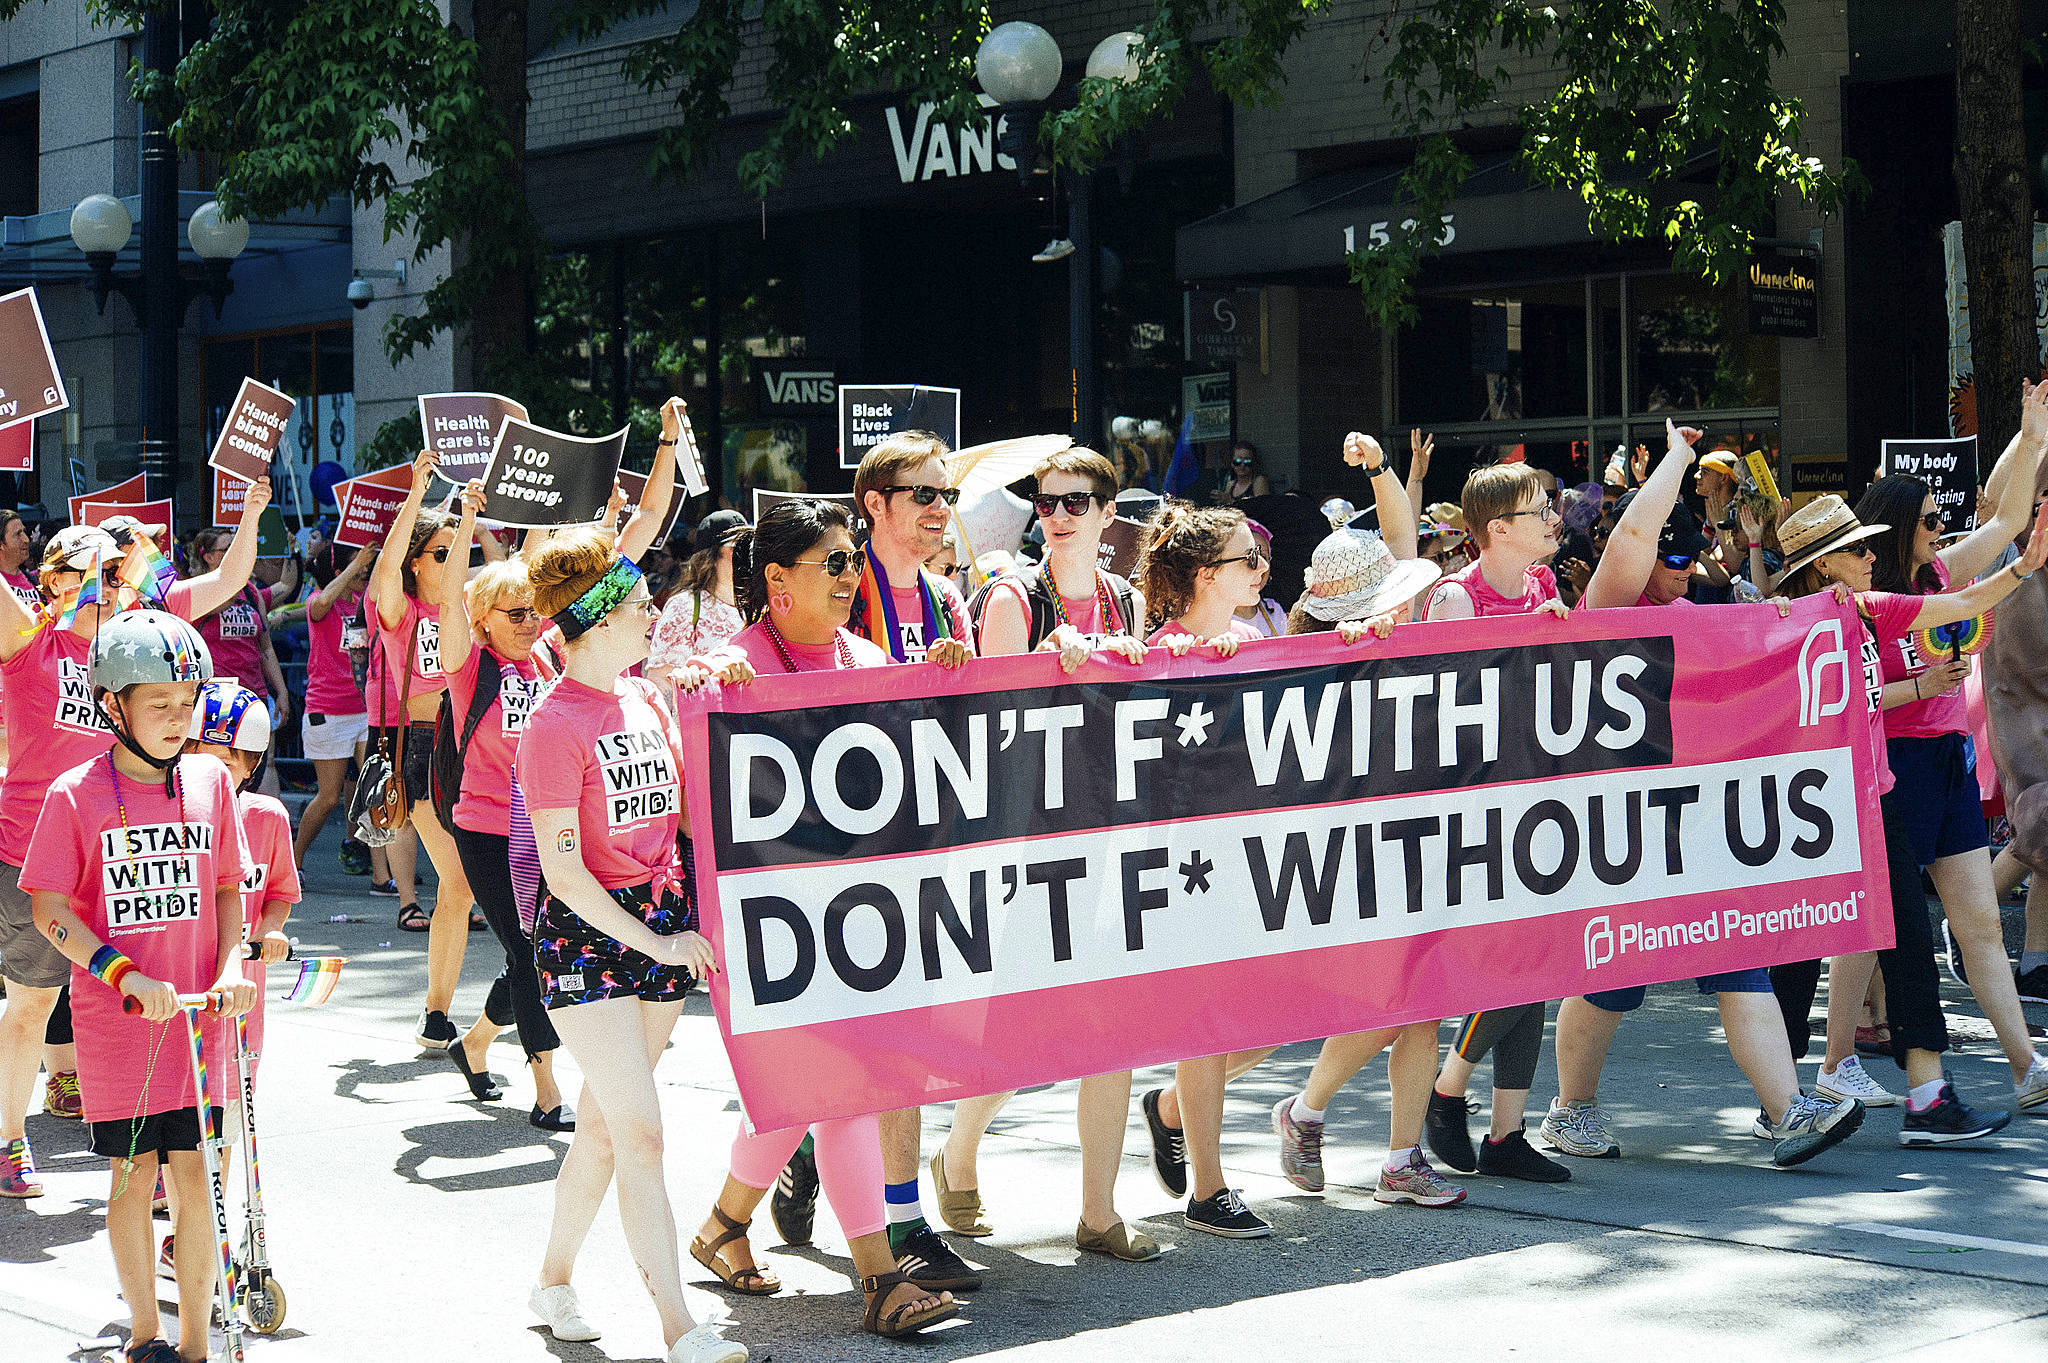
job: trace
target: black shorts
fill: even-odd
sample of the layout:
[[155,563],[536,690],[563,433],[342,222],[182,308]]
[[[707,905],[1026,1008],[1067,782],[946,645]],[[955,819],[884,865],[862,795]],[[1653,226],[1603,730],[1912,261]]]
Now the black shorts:
[[[548,894],[536,918],[533,939],[544,1009],[551,1010],[618,997],[636,997],[652,1002],[669,1002],[685,997],[695,980],[688,968],[668,966],[594,929],[570,907]],[[636,914],[657,934],[667,936],[697,929],[695,905],[684,895],[666,892],[659,907],[650,902],[650,888],[644,885],[607,892],[619,905]]]
[[[176,1151],[195,1151],[200,1148],[201,1136],[197,1108],[193,1107],[151,1114],[138,1118],[90,1122],[90,1146],[92,1153],[110,1159],[123,1159],[138,1155],[154,1153],[159,1156]],[[224,1113],[221,1107],[212,1107],[211,1111],[214,1128],[217,1134],[221,1129]]]
[[411,724],[394,724],[383,727],[371,726],[368,752],[388,752],[399,779],[405,783],[405,798],[413,804],[434,798],[434,726],[424,720]]

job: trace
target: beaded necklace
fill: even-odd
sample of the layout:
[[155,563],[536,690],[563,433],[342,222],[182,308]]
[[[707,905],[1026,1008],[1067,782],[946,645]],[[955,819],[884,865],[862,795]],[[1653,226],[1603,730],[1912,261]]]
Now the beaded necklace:
[[[1115,614],[1105,574],[1098,566],[1095,571],[1095,582],[1098,605],[1098,623],[1104,627],[1100,632],[1106,634],[1118,632],[1121,623],[1114,620]],[[1050,588],[1053,615],[1057,626],[1072,626],[1057,580],[1048,564],[1045,570],[1045,578]]]
[[[127,1157],[121,1161],[121,1175],[112,1197],[118,1199],[126,1189],[129,1176],[133,1171],[138,1150],[143,1107],[147,1105],[150,1085],[161,1049],[170,1032],[170,1023],[154,1025],[143,1078],[131,1122],[131,1145]],[[110,749],[107,755],[110,777],[123,832],[124,860],[132,860],[135,854],[130,850],[130,827],[118,772]],[[179,837],[184,835],[186,816],[181,769],[174,763],[173,782],[179,807]],[[210,1126],[210,1113],[205,1115]]]
[[[764,630],[787,673],[794,674],[800,671],[772,619],[764,616],[763,624]],[[852,669],[855,665],[853,655],[843,633],[835,630],[834,639],[837,661],[840,669]]]

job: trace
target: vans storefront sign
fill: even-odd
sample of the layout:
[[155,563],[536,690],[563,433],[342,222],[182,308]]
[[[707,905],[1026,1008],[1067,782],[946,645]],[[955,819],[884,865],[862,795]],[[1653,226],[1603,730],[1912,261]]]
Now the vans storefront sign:
[[[943,177],[962,177],[999,170],[1015,173],[1016,161],[997,149],[997,138],[1006,117],[1000,115],[965,125],[950,124],[934,119],[936,105],[922,104],[908,114],[898,106],[888,106],[885,116],[899,178],[905,184],[924,182]],[[994,108],[994,101],[985,95],[979,97],[984,108]]]

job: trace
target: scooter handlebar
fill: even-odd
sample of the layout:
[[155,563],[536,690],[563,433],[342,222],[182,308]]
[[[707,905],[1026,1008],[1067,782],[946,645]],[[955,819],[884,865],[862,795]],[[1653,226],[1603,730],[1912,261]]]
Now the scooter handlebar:
[[[203,1012],[217,1011],[226,996],[220,990],[200,993],[180,994],[176,998],[180,1007],[197,1009]],[[124,997],[122,1001],[123,1012],[130,1015],[138,1015],[143,1011],[140,1001],[132,997]]]

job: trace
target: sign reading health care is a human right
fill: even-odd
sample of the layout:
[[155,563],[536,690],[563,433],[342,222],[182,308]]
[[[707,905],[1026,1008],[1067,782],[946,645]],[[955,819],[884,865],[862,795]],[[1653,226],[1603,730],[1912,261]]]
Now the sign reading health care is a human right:
[[1230,660],[1153,650],[1142,665],[1091,661],[1069,677],[1045,654],[980,660],[957,672],[911,665],[762,678],[684,700],[685,767],[699,903],[723,964],[712,991],[749,1119],[760,1130],[1613,988],[1884,947],[1893,941],[1871,736],[1850,611],[1817,596],[1782,618],[1771,605],[1496,618],[1410,626],[1352,647],[1330,634],[1249,642]]

